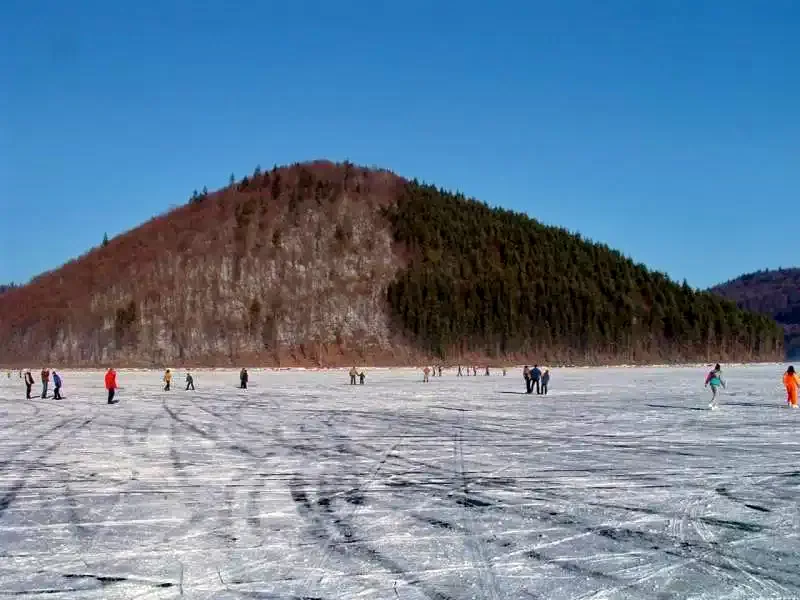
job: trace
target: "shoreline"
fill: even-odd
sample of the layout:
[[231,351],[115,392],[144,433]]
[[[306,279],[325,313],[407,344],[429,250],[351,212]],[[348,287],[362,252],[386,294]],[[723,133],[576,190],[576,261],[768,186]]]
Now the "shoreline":
[[[249,371],[266,372],[307,372],[311,373],[334,372],[347,372],[353,367],[309,367],[295,366],[277,367],[249,365],[222,367],[167,365],[150,367],[113,365],[116,371],[141,372],[164,371],[164,369],[199,372],[237,372],[243,367]],[[541,368],[564,370],[616,370],[667,369],[695,369],[714,367],[715,362],[691,362],[686,363],[620,364],[598,365],[563,365],[542,363],[537,366]],[[383,366],[374,366],[356,363],[356,368],[372,372],[409,371],[420,371],[427,366],[432,367],[436,363],[413,365]],[[757,361],[752,362],[721,362],[724,369],[740,367],[775,366],[788,364],[792,361]],[[55,368],[62,371],[103,372],[108,368],[95,366],[79,367],[45,365],[51,370]],[[25,368],[0,366],[0,374],[7,372],[16,373],[30,369],[32,372],[41,370],[42,366]],[[525,364],[505,366],[508,372],[521,372]],[[493,375],[502,371],[503,367],[489,367]],[[484,376],[485,365],[478,367],[478,376]],[[457,370],[457,366],[442,367],[444,372]],[[528,367],[538,363],[530,362]]]

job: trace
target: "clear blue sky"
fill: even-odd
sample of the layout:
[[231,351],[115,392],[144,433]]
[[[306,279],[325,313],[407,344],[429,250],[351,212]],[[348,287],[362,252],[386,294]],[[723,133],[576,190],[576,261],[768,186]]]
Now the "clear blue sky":
[[800,264],[800,3],[791,1],[645,2],[437,2],[433,0],[314,2],[63,1],[7,0],[0,4],[0,281],[20,281],[57,266],[101,241],[187,200],[194,188],[223,186],[232,172],[239,178],[255,168],[320,157],[383,166],[580,232],[700,288],[755,269]]

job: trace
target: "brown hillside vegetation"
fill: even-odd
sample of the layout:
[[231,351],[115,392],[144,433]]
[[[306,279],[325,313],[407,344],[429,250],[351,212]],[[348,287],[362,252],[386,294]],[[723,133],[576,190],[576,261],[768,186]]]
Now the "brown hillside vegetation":
[[402,181],[391,173],[318,162],[259,174],[158,217],[23,287],[2,295],[0,330],[5,341],[2,361],[39,360],[76,365],[109,363],[143,365],[182,362],[228,365],[232,360],[280,364],[311,364],[375,354],[375,360],[403,359],[402,345],[392,343],[385,310],[385,289],[400,265],[389,227],[377,209],[391,201]]
[[769,318],[737,310],[733,303],[680,286],[609,249],[519,215],[412,182],[385,171],[320,161],[255,173],[219,191],[194,197],[188,204],[148,222],[52,272],[0,295],[0,362],[22,366],[32,363],[67,365],[285,365],[406,364],[429,359],[510,360],[536,356],[547,360],[590,363],[775,358],[782,354],[780,329]]

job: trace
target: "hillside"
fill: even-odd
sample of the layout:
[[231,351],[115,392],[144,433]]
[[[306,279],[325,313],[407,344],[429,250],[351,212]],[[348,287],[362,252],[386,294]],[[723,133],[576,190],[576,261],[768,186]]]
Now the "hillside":
[[782,325],[785,331],[785,346],[788,359],[800,359],[800,267],[792,269],[766,270],[748,274],[712,288],[713,292],[735,302],[743,308],[769,315]]
[[770,318],[738,310],[731,302],[681,286],[602,245],[590,243],[562,229],[546,227],[523,215],[499,209],[383,171],[321,161],[255,173],[216,192],[194,195],[188,204],[154,219],[71,262],[0,296],[0,363],[74,365],[255,364],[282,365],[408,364],[434,357],[446,360],[532,360],[580,363],[773,359],[782,355],[782,332]]

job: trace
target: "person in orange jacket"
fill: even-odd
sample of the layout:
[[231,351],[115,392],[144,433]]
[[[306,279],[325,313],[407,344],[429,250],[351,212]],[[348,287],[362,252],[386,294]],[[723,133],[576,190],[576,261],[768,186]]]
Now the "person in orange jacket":
[[105,375],[105,386],[108,392],[108,404],[112,404],[118,402],[114,400],[115,392],[117,388],[116,373],[112,367],[109,368]]
[[800,382],[793,366],[789,366],[783,377],[783,382],[787,391],[787,402],[791,408],[798,408],[798,387],[800,387]]

